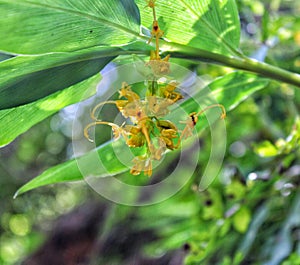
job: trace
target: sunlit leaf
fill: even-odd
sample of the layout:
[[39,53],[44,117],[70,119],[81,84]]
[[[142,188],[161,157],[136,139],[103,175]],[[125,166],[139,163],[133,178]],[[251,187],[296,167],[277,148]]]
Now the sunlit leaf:
[[83,0],[79,1],[75,0],[70,1],[68,0],[0,0],[0,50],[22,54],[31,54],[66,51],[73,51],[100,45],[115,45],[120,46],[136,39],[139,34],[139,27],[140,23],[139,12],[133,0]]
[[116,56],[117,48],[98,47],[96,48],[82,50],[70,53],[53,53],[41,55],[29,56],[18,56],[4,61],[0,63],[0,109],[9,108],[32,102],[55,92],[66,88],[84,80],[100,71],[104,66]]
[[264,157],[270,157],[278,155],[278,149],[272,143],[268,141],[264,141],[264,142],[257,144],[254,146],[254,150],[259,156]]
[[[10,59],[0,63],[0,127],[1,131],[0,140],[0,147],[7,144],[32,126],[37,123],[66,106],[82,100],[85,91],[92,91],[86,96],[90,96],[96,92],[96,84],[100,79],[100,75],[96,74],[119,52],[123,52],[131,54],[131,50],[142,49],[149,52],[150,46],[144,43],[132,43],[121,48],[97,47],[69,53],[53,53],[41,55],[29,56],[19,56],[11,59],[12,55],[6,54],[4,59]],[[70,86],[70,89],[62,90]],[[37,99],[41,99],[35,102],[31,102]],[[86,78],[96,75],[89,79]],[[22,105],[26,103],[30,104]]]
[[96,93],[96,85],[99,83],[101,78],[100,74],[97,74],[92,77],[66,89],[55,93],[49,96],[29,104],[18,107],[0,111],[0,146],[4,146],[14,140],[18,136],[26,131],[34,125],[53,114],[64,107],[84,99]]
[[[235,54],[239,46],[240,30],[240,25],[236,3],[234,0],[226,0],[222,1],[214,0],[180,0],[178,1],[156,1],[156,9],[158,20],[165,33],[164,37],[173,42],[195,47],[201,49],[223,54]],[[142,25],[151,29],[153,20],[152,11],[145,7],[145,0],[136,0],[141,12]]]

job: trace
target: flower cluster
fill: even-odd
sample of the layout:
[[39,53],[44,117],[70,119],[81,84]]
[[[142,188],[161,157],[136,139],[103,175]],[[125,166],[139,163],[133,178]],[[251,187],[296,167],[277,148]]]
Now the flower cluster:
[[[99,125],[107,125],[112,127],[114,138],[117,139],[122,136],[125,139],[127,146],[134,148],[141,147],[145,147],[145,153],[134,158],[132,167],[130,173],[134,175],[138,175],[142,172],[148,176],[152,176],[152,161],[156,161],[160,160],[167,149],[172,150],[177,149],[180,145],[182,139],[185,139],[192,135],[192,131],[198,120],[198,116],[211,107],[219,107],[223,110],[221,118],[225,118],[226,113],[224,107],[218,104],[212,105],[205,109],[199,112],[190,114],[186,121],[184,121],[185,127],[181,132],[174,123],[164,118],[169,112],[169,107],[179,100],[183,99],[183,95],[178,90],[179,83],[175,81],[160,83],[160,77],[168,75],[170,71],[169,55],[162,59],[159,54],[159,39],[165,34],[160,28],[156,19],[155,8],[155,0],[148,1],[148,6],[152,8],[154,20],[149,43],[155,38],[156,50],[150,53],[150,60],[144,65],[150,69],[151,74],[147,77],[146,96],[142,99],[137,93],[133,91],[131,86],[124,82],[119,92],[119,99],[114,101],[108,101],[102,102],[95,106],[91,113],[91,117],[94,121],[86,126],[84,130],[84,134],[87,139],[92,141],[89,136],[89,129],[94,126]],[[119,126],[114,123],[100,120],[95,116],[98,109],[105,104],[114,104],[125,119],[130,121]]]
[[[117,139],[122,136],[129,147],[146,147],[146,153],[141,156],[135,157],[133,161],[134,165],[130,172],[134,175],[138,175],[142,170],[146,175],[151,176],[152,172],[152,160],[160,160],[164,152],[168,149],[172,150],[178,148],[181,138],[180,133],[175,125],[170,121],[163,119],[163,118],[169,111],[168,107],[178,100],[182,98],[181,93],[173,91],[176,89],[175,83],[170,83],[165,86],[160,86],[160,93],[163,97],[152,95],[146,96],[145,99],[141,99],[137,93],[135,93],[127,83],[123,82],[122,87],[119,91],[120,96],[120,100],[102,102],[93,109],[91,116],[94,120],[94,122],[85,127],[84,133],[86,138],[92,141],[89,137],[89,128],[96,125],[106,125],[111,126],[113,130],[114,138]],[[103,121],[98,119],[95,114],[100,107],[105,104],[115,104],[121,114],[125,118],[130,120],[129,124],[124,124],[120,126],[114,123]]]

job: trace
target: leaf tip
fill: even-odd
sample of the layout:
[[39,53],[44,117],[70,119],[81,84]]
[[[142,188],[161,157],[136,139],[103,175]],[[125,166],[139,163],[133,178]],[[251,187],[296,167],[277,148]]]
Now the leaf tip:
[[21,194],[20,191],[21,190],[17,190],[13,196],[13,199],[15,199]]
[[27,190],[28,192],[28,189],[24,189],[25,185],[21,187],[15,192],[14,196],[13,194],[13,199],[15,199],[21,195],[22,194],[26,192]]

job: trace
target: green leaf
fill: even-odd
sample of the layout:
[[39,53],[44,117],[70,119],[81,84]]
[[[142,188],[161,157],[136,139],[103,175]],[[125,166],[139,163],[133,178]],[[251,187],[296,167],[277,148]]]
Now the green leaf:
[[97,73],[110,61],[115,57],[120,48],[97,47],[68,53],[54,53],[30,56],[19,56],[0,62],[0,109],[4,109],[26,104],[73,85]]
[[[221,195],[217,190],[213,189],[209,189],[206,196],[203,197],[204,201],[203,205],[207,205],[203,208],[203,214],[202,216],[203,220],[217,219],[222,218],[224,209],[223,208],[222,196]],[[204,202],[210,201],[210,203],[208,204]]]
[[[227,75],[214,81],[207,87],[219,102],[225,106],[227,111],[231,110],[252,94],[268,85],[269,81],[260,77],[246,73],[240,72],[236,72]],[[79,164],[86,164],[86,169],[95,174],[106,176],[108,171],[112,176],[129,170],[125,165],[121,163],[115,155],[117,153],[126,156],[126,152],[123,152],[125,145],[124,141],[119,140],[116,147],[111,141],[99,147],[95,150],[77,159],[80,159]],[[52,184],[60,182],[79,180],[84,180],[78,166],[77,161],[74,159],[54,167],[50,168],[26,184],[17,191],[16,195],[19,195],[25,192],[41,186]],[[181,106],[185,111],[190,112],[198,110],[198,105],[194,99],[199,100],[203,98],[204,89],[194,94],[194,98],[189,99],[182,103]],[[94,156],[93,155],[96,151],[101,158],[103,168],[99,167],[98,161],[93,161]],[[172,112],[172,117],[179,117],[176,109]],[[203,129],[208,125],[204,123],[201,123],[201,127],[196,128],[199,130]],[[93,168],[97,166],[97,170]]]
[[139,35],[140,19],[138,9],[133,0],[58,0],[0,0],[0,50],[21,54],[38,54],[52,52],[59,52],[72,51],[100,45],[104,46],[125,44],[136,39]]
[[0,53],[0,62],[6,60],[7,60],[13,57],[13,55],[8,54],[4,53]]
[[96,85],[100,82],[101,74],[97,74],[92,77],[66,89],[55,93],[47,97],[26,105],[10,109],[0,111],[0,146],[4,146],[14,140],[18,136],[26,131],[34,125],[53,114],[64,107],[77,102],[95,94],[96,90]]
[[251,211],[245,206],[244,206],[239,209],[239,210],[233,217],[233,225],[236,230],[241,233],[245,233],[247,230],[251,220]]
[[269,141],[264,141],[261,143],[255,144],[254,149],[254,150],[259,156],[264,157],[272,157],[278,155],[279,153],[278,149]]
[[[226,0],[222,1],[216,0],[194,0],[162,1],[156,0],[156,12],[160,26],[165,33],[164,37],[173,42],[191,46],[212,52],[223,54],[236,54],[239,46],[240,32],[240,24],[237,7],[234,0]],[[145,8],[145,0],[136,0],[141,13],[142,23],[146,28],[151,28],[153,19],[152,13],[149,8]]]
[[[41,186],[62,182],[83,180],[83,178],[77,163],[86,163],[87,166],[87,170],[94,174],[106,174],[108,171],[111,175],[115,175],[123,172],[127,170],[126,166],[117,159],[112,157],[115,151],[122,155],[122,150],[124,150],[125,144],[120,141],[118,146],[112,146],[111,142],[106,143],[102,145],[96,150],[94,150],[83,156],[77,159],[78,160],[73,159],[48,169],[39,176],[35,178],[23,186],[16,192],[15,197],[25,192]],[[98,163],[92,163],[95,158],[95,153],[96,151],[101,158],[102,164],[107,166],[107,168],[103,168],[97,167]]]
[[245,196],[247,189],[245,185],[241,182],[237,180],[233,180],[230,184],[231,185],[227,185],[225,189],[225,193],[226,195],[234,198],[234,200],[240,200],[245,197]]
[[[121,48],[117,48],[97,47],[69,53],[54,53],[31,56],[20,56],[12,58],[12,54],[3,54],[5,60],[0,63],[0,129],[1,133],[0,138],[0,146],[4,146],[12,141],[18,136],[37,123],[66,106],[77,102],[84,99],[84,92],[87,98],[96,92],[96,86],[100,79],[99,73],[90,79],[89,77],[98,72],[104,67],[107,62],[113,59],[115,55],[122,53],[131,54],[131,50],[141,49],[148,52],[151,47],[147,44],[134,42]],[[52,93],[56,91],[64,89],[69,86],[69,89]],[[37,99],[41,99],[35,102],[28,103]],[[91,92],[87,92],[89,88],[92,88]],[[14,107],[9,109],[2,109],[7,107]],[[26,103],[26,105],[17,106]]]

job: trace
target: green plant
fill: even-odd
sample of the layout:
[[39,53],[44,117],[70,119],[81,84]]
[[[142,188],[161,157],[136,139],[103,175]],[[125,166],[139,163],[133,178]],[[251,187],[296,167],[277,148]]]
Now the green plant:
[[[119,56],[118,60],[122,62],[122,56],[133,54],[147,55],[152,48],[146,42],[150,38],[140,33],[140,22],[148,28],[152,23],[152,13],[143,8],[145,1],[111,1],[85,1],[80,3],[60,1],[50,4],[46,2],[17,2],[3,1],[2,8],[3,15],[1,19],[1,35],[5,36],[0,43],[0,49],[13,57],[1,63],[1,133],[1,145],[4,146],[38,122],[64,107],[81,99],[83,95],[90,96],[96,91],[92,89],[101,77],[96,73],[110,61]],[[237,8],[234,1],[228,1],[221,7],[217,1],[198,3],[175,2],[170,5],[157,1],[157,8],[164,23],[165,36],[169,41],[160,40],[161,50],[166,51],[174,58],[189,59],[195,62],[206,60],[249,71],[296,85],[300,84],[299,76],[279,68],[253,60],[242,54],[238,47],[240,30]],[[216,98],[229,110],[256,90],[265,87],[269,81],[265,78],[240,72],[232,75],[227,75],[211,84],[211,88],[218,85],[218,94]],[[69,161],[67,166],[59,166],[46,172],[36,180],[39,185],[71,180],[81,179],[80,174],[76,174],[76,163]],[[70,179],[64,168],[73,173]],[[16,26],[22,21],[22,31]],[[35,187],[32,181],[32,186],[27,184],[26,189]],[[43,12],[44,16],[38,16],[38,12]],[[108,146],[98,148],[99,152]],[[90,93],[85,93],[87,89],[90,89]],[[14,97],[10,97],[13,90]],[[26,190],[22,187],[21,192]]]
[[[0,0],[0,133],[0,146],[6,146],[33,126],[67,106],[81,101],[94,95],[101,76],[98,72],[111,62],[122,66],[137,56],[147,61],[150,54],[162,57],[202,73],[197,67],[205,62],[216,64],[231,68],[228,72],[219,69],[218,77],[207,84],[206,88],[225,109],[228,114],[230,123],[230,117],[244,112],[238,107],[240,103],[255,96],[255,92],[276,89],[298,90],[300,86],[300,75],[294,72],[299,71],[296,61],[286,66],[275,52],[263,62],[251,58],[247,55],[251,49],[240,44],[240,23],[237,3],[233,0],[219,1],[215,0],[165,1],[155,0],[157,21],[165,35],[152,33],[155,45],[148,44],[153,24],[153,15],[146,6],[145,0],[119,0],[101,1],[97,0],[69,1],[64,0],[50,1],[45,0],[22,1]],[[280,175],[273,165],[284,159],[284,167],[290,167],[298,155],[299,135],[299,121],[296,122],[288,140],[276,141],[274,145],[268,140],[254,145],[255,152],[266,160],[266,167],[276,176],[264,185],[250,183],[246,188],[240,180],[233,181],[224,192],[219,182],[203,194],[193,193],[187,188],[182,191],[188,206],[186,215],[183,219],[183,227],[193,227],[189,232],[180,234],[181,227],[171,226],[168,231],[161,231],[160,237],[164,239],[161,249],[177,248],[185,241],[191,242],[192,251],[186,262],[190,264],[198,264],[199,260],[206,262],[215,261],[216,246],[226,245],[227,241],[238,242],[238,233],[245,233],[243,243],[236,248],[237,244],[232,244],[222,250],[223,258],[218,260],[219,264],[239,264],[252,248],[250,232],[257,233],[264,221],[273,219],[267,214],[276,208],[275,203],[259,196],[263,192],[281,201],[297,201],[297,196],[282,199],[279,191],[274,190],[274,182],[278,181]],[[16,196],[41,186],[62,182],[84,180],[77,163],[84,163],[94,154],[113,153],[113,142],[107,142],[79,158],[70,160],[49,168],[19,189]],[[103,157],[102,164],[109,169],[109,173],[131,182],[128,168],[115,157],[107,159]],[[272,37],[271,33],[279,28],[275,25],[271,28],[267,5],[262,5],[262,24],[261,41],[265,43]],[[196,100],[202,101],[203,91],[193,91],[195,100],[189,99],[178,101],[181,108],[190,113],[198,110]],[[251,172],[253,165],[248,161],[241,159],[239,167],[244,174]],[[223,220],[224,212],[231,204],[237,205],[232,214]],[[259,200],[265,201],[264,207],[260,208],[255,214],[249,210],[256,206]],[[204,120],[196,126],[197,133],[202,132],[208,125]],[[240,8],[249,8],[254,11],[254,4],[245,4],[238,2]],[[249,117],[249,127],[245,126],[250,132],[255,126],[254,120]],[[264,118],[267,109],[256,111],[255,115]],[[205,209],[197,209],[199,201],[209,204]],[[169,117],[175,119],[179,115],[174,107]],[[217,232],[230,238],[216,236],[209,239],[209,235]],[[140,213],[141,219],[151,216],[146,210]],[[237,134],[235,141],[239,138],[243,128],[239,131],[227,128]],[[152,254],[157,246],[151,245],[146,251]],[[259,160],[254,154],[248,154],[248,160]],[[175,154],[169,153],[170,160],[175,162]],[[240,120],[238,126],[242,127],[247,121]],[[168,209],[176,216],[171,206],[166,202]],[[205,254],[200,242],[206,242]],[[175,198],[173,202],[180,206],[180,199]],[[201,230],[200,226],[206,226],[209,233]],[[224,223],[219,226],[215,225],[220,218]],[[196,173],[192,183],[199,181]],[[229,236],[228,231],[232,228],[235,232]],[[163,222],[173,222],[162,217]],[[233,202],[227,195],[234,195]],[[297,216],[292,211],[288,216]],[[208,158],[204,150],[202,156]],[[277,212],[272,217],[279,218]],[[177,239],[170,236],[176,233]],[[245,203],[241,200],[246,195]],[[174,128],[169,124],[167,129]],[[141,182],[149,180],[141,178]],[[222,202],[222,196],[227,198]],[[250,225],[251,217],[254,221]],[[246,112],[252,111],[249,107]],[[158,130],[163,127],[156,126]]]

